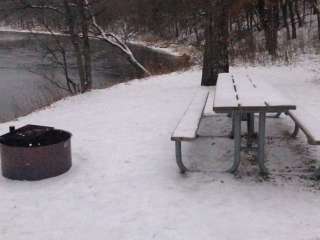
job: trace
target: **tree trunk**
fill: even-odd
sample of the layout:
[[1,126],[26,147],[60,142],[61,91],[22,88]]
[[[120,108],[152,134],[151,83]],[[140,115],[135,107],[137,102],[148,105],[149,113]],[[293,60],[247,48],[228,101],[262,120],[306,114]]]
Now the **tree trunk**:
[[319,12],[317,12],[317,16],[318,30],[318,38],[320,41],[320,16]]
[[292,28],[292,39],[296,39],[297,37],[296,31],[296,27],[294,15],[293,5],[292,0],[287,0],[288,2],[289,11],[290,15],[290,19]]
[[317,16],[318,33],[318,38],[320,41],[320,11],[318,7],[318,0],[314,0],[313,4],[314,12]]
[[78,0],[78,5],[81,21],[82,39],[83,47],[82,45],[83,51],[83,58],[85,74],[85,82],[83,87],[84,87],[83,91],[88,91],[92,89],[92,68],[91,51],[89,33],[89,15],[86,11],[86,9],[85,4],[83,0]]
[[210,85],[216,85],[217,79],[219,73],[228,72],[229,70],[228,45],[229,38],[228,23],[229,16],[228,15],[229,5],[228,1],[224,0],[213,0],[208,2],[208,11],[206,17],[205,42],[205,46],[203,64],[202,80],[201,85],[209,86]]
[[77,32],[76,28],[76,24],[75,22],[76,20],[68,1],[64,0],[64,5],[66,13],[66,20],[67,24],[71,42],[73,46],[77,63],[78,73],[80,81],[80,91],[81,93],[85,92],[86,86],[85,68],[82,56],[81,45],[81,40]]
[[288,16],[287,11],[287,1],[283,1],[281,4],[282,12],[282,16],[285,28],[286,28],[287,40],[290,40],[291,38],[289,25],[287,20]]
[[278,38],[277,33],[278,35],[279,21],[279,10],[278,1],[270,1],[266,5],[264,0],[259,0],[258,3],[258,9],[260,17],[260,20],[265,33],[266,49],[272,57],[273,59],[277,57]]
[[295,11],[297,16],[298,22],[298,26],[301,27],[303,26],[303,21],[301,17],[299,4],[298,0],[294,0]]

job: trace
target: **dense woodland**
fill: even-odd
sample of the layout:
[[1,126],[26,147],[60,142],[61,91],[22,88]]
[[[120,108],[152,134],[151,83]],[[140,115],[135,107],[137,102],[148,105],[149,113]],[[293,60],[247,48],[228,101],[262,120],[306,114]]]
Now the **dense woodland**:
[[[93,37],[121,49],[123,54],[127,54],[129,60],[143,72],[148,75],[148,70],[141,67],[125,44],[128,40],[142,39],[149,41],[165,41],[191,45],[203,52],[203,85],[210,85],[215,84],[218,73],[228,71],[230,59],[239,56],[245,60],[253,60],[262,55],[269,55],[272,60],[282,58],[288,61],[290,57],[297,49],[291,49],[286,46],[299,45],[300,51],[304,44],[306,31],[313,33],[310,40],[317,47],[320,40],[320,0],[314,0],[157,0],[74,0],[70,1],[62,0],[10,0],[0,2],[1,22],[6,25],[24,29],[41,29],[68,34],[78,56],[79,72],[82,84],[80,93],[90,89],[91,76],[90,71],[90,43],[89,38]],[[65,57],[61,46],[60,52],[56,57],[60,59]],[[73,83],[69,80],[70,89]],[[300,38],[304,40],[296,40]]]

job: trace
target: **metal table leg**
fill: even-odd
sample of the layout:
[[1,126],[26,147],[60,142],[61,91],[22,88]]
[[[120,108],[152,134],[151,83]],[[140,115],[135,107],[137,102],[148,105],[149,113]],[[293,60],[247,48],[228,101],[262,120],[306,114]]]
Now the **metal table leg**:
[[233,166],[227,171],[234,174],[237,170],[239,166],[240,162],[241,140],[241,113],[239,112],[235,112],[233,113],[234,123],[234,145],[234,159]]
[[229,136],[232,140],[234,138],[234,134],[235,120],[233,112],[231,115],[232,121],[232,129]]
[[251,148],[253,143],[254,129],[254,113],[247,113],[247,147],[250,148]]
[[268,171],[264,164],[265,152],[265,148],[264,150],[265,144],[265,131],[266,117],[266,113],[264,112],[260,112],[259,115],[259,128],[258,147],[258,162],[261,174],[267,174],[268,172]]

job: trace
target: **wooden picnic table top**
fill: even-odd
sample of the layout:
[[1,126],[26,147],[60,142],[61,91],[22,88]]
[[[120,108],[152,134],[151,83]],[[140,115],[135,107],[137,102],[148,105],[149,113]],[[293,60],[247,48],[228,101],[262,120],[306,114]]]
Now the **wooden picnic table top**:
[[267,83],[259,81],[254,81],[249,75],[243,74],[221,73],[218,78],[213,107],[213,111],[223,113],[235,111],[252,112],[284,112],[296,109],[296,105],[277,90]]

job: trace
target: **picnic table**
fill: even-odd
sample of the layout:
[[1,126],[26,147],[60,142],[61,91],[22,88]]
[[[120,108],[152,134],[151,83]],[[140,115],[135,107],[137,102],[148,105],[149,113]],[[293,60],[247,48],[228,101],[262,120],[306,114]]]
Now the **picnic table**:
[[[270,85],[265,82],[255,81],[249,75],[241,74],[224,73],[219,75],[217,83],[213,107],[213,110],[218,113],[227,113],[232,114],[233,122],[234,152],[234,161],[232,166],[229,171],[233,173],[236,172],[240,164],[240,152],[247,149],[257,151],[257,158],[260,172],[264,174],[269,173],[264,163],[265,147],[266,113],[276,113],[287,112],[296,109],[296,106],[288,99]],[[242,147],[241,138],[241,121],[245,116],[247,123],[247,145]],[[258,137],[257,146],[254,146],[254,119],[255,113],[259,115]]]

